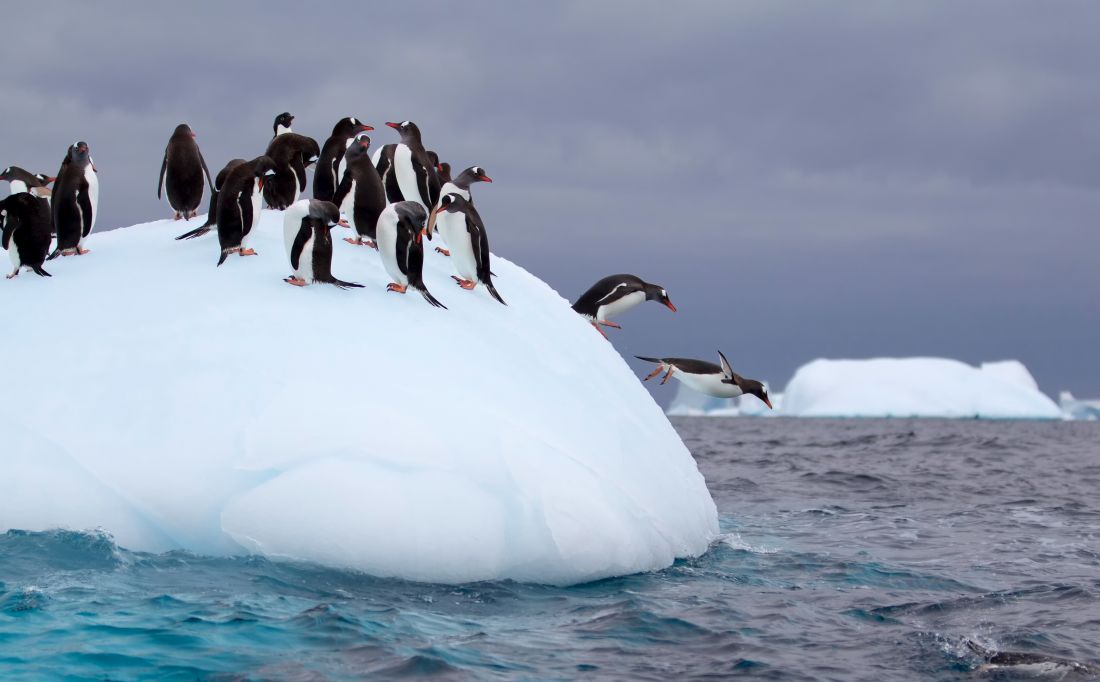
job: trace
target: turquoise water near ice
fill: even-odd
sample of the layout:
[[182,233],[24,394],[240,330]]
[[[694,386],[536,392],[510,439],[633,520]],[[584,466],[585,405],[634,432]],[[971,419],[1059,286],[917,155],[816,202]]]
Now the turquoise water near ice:
[[[969,638],[993,650],[1025,651],[1100,666],[1100,425],[1081,423],[684,418],[673,421],[698,461],[719,508],[724,533],[705,555],[660,571],[566,588],[498,582],[453,586],[419,584],[252,557],[218,558],[179,552],[151,555],[118,548],[106,534],[65,531],[0,534],[0,679],[341,680],[430,676],[445,679],[718,679],[732,676],[784,680],[974,679],[985,660],[964,644]],[[1091,673],[1072,673],[1062,679],[1090,679]]]

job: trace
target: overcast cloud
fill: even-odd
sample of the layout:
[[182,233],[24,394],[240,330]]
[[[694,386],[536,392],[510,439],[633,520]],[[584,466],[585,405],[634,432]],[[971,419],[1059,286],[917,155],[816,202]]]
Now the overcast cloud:
[[214,173],[230,158],[262,154],[274,115],[287,109],[297,116],[294,129],[323,141],[338,118],[353,114],[374,125],[378,145],[397,140],[383,121],[411,119],[420,124],[427,146],[457,167],[482,164],[496,182],[474,190],[496,252],[526,267],[572,299],[602,275],[629,271],[666,286],[680,313],[649,304],[625,316],[613,342],[624,353],[710,357],[721,347],[739,372],[782,385],[799,364],[818,357],[936,354],[972,362],[1019,357],[1050,395],[1065,387],[1085,396],[1100,396],[1100,269],[1100,93],[1094,67],[1100,60],[1100,5],[1089,3],[574,2],[336,3],[232,2],[197,6],[148,3],[36,3],[6,6],[0,82],[0,162],[54,174],[68,143],[88,140],[100,172],[102,229],[171,216],[154,195],[163,148],[175,124],[189,122]]

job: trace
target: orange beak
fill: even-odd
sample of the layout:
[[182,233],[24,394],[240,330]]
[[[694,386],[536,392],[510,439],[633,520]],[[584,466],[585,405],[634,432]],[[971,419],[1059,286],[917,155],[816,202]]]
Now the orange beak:
[[770,409],[774,409],[773,406],[768,397],[765,397],[763,401],[769,408]]
[[356,132],[372,131],[375,129],[371,126],[366,124],[362,124],[357,128]]
[[662,302],[673,312],[677,312],[677,308],[674,306],[670,300],[666,299],[666,300]]
[[400,130],[400,125],[399,123],[391,122],[386,122],[386,125],[396,130]]

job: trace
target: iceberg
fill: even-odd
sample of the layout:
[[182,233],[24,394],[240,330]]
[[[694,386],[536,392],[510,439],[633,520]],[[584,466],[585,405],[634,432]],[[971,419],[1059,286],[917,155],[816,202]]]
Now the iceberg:
[[850,360],[818,359],[799,367],[784,391],[783,415],[788,416],[811,417],[929,417],[1007,419],[1059,419],[1061,410],[1051,399],[1039,391],[1036,382],[1023,364],[1017,361],[989,363],[976,367],[952,359],[915,357]]
[[258,257],[231,259],[218,269],[215,236],[176,243],[182,223],[159,221],[92,235],[89,255],[54,260],[51,279],[23,276],[0,284],[0,300],[13,325],[3,341],[8,389],[0,395],[0,442],[5,453],[5,495],[0,498],[0,529],[103,528],[122,546],[145,551],[181,549],[210,554],[255,553],[413,580],[451,583],[495,579],[567,584],[666,567],[677,558],[701,555],[718,533],[716,508],[696,464],[667,419],[616,351],[549,286],[504,258],[493,258],[497,285],[509,306],[453,285],[450,261],[434,252],[426,254],[425,282],[450,310],[433,309],[418,296],[387,293],[388,278],[375,251],[344,244],[336,234],[333,273],[368,287],[346,292],[330,286],[290,287],[280,212],[264,211],[253,243]]
[[1061,391],[1059,398],[1059,404],[1063,414],[1063,418],[1070,420],[1074,420],[1093,421],[1100,420],[1100,400],[1080,400],[1075,398],[1071,392],[1067,391]]

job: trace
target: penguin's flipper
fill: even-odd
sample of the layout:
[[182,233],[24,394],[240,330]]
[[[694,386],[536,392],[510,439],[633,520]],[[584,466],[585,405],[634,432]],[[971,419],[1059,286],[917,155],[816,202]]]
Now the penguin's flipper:
[[663,364],[663,360],[656,358],[635,355],[634,357],[643,361],[655,363],[659,364]]
[[214,183],[209,172],[207,165],[200,151],[197,150],[201,166],[206,177],[209,187],[213,193],[215,189]]
[[94,215],[93,209],[91,202],[88,185],[86,181],[82,179],[81,187],[77,195],[77,200],[80,211],[82,223],[81,232],[83,237],[87,237],[91,232]]
[[298,271],[302,253],[305,245],[313,234],[313,228],[308,217],[304,218],[292,244],[290,256],[290,262],[294,271]]
[[46,259],[48,261],[56,259],[61,253],[63,251],[59,245]]
[[220,257],[216,266],[220,267],[225,261],[230,251],[225,249],[222,249],[220,255]]
[[[352,182],[350,169],[346,169],[343,178],[338,180],[338,185],[334,194],[332,202],[334,204],[339,208],[350,191]],[[335,176],[335,168],[334,170],[334,178]]]
[[718,353],[720,357],[721,368],[723,373],[727,379],[733,379],[733,371],[724,354],[719,350]]
[[158,178],[157,196],[158,200],[162,198],[162,192],[165,180],[167,161],[167,148],[163,157],[161,169]]

